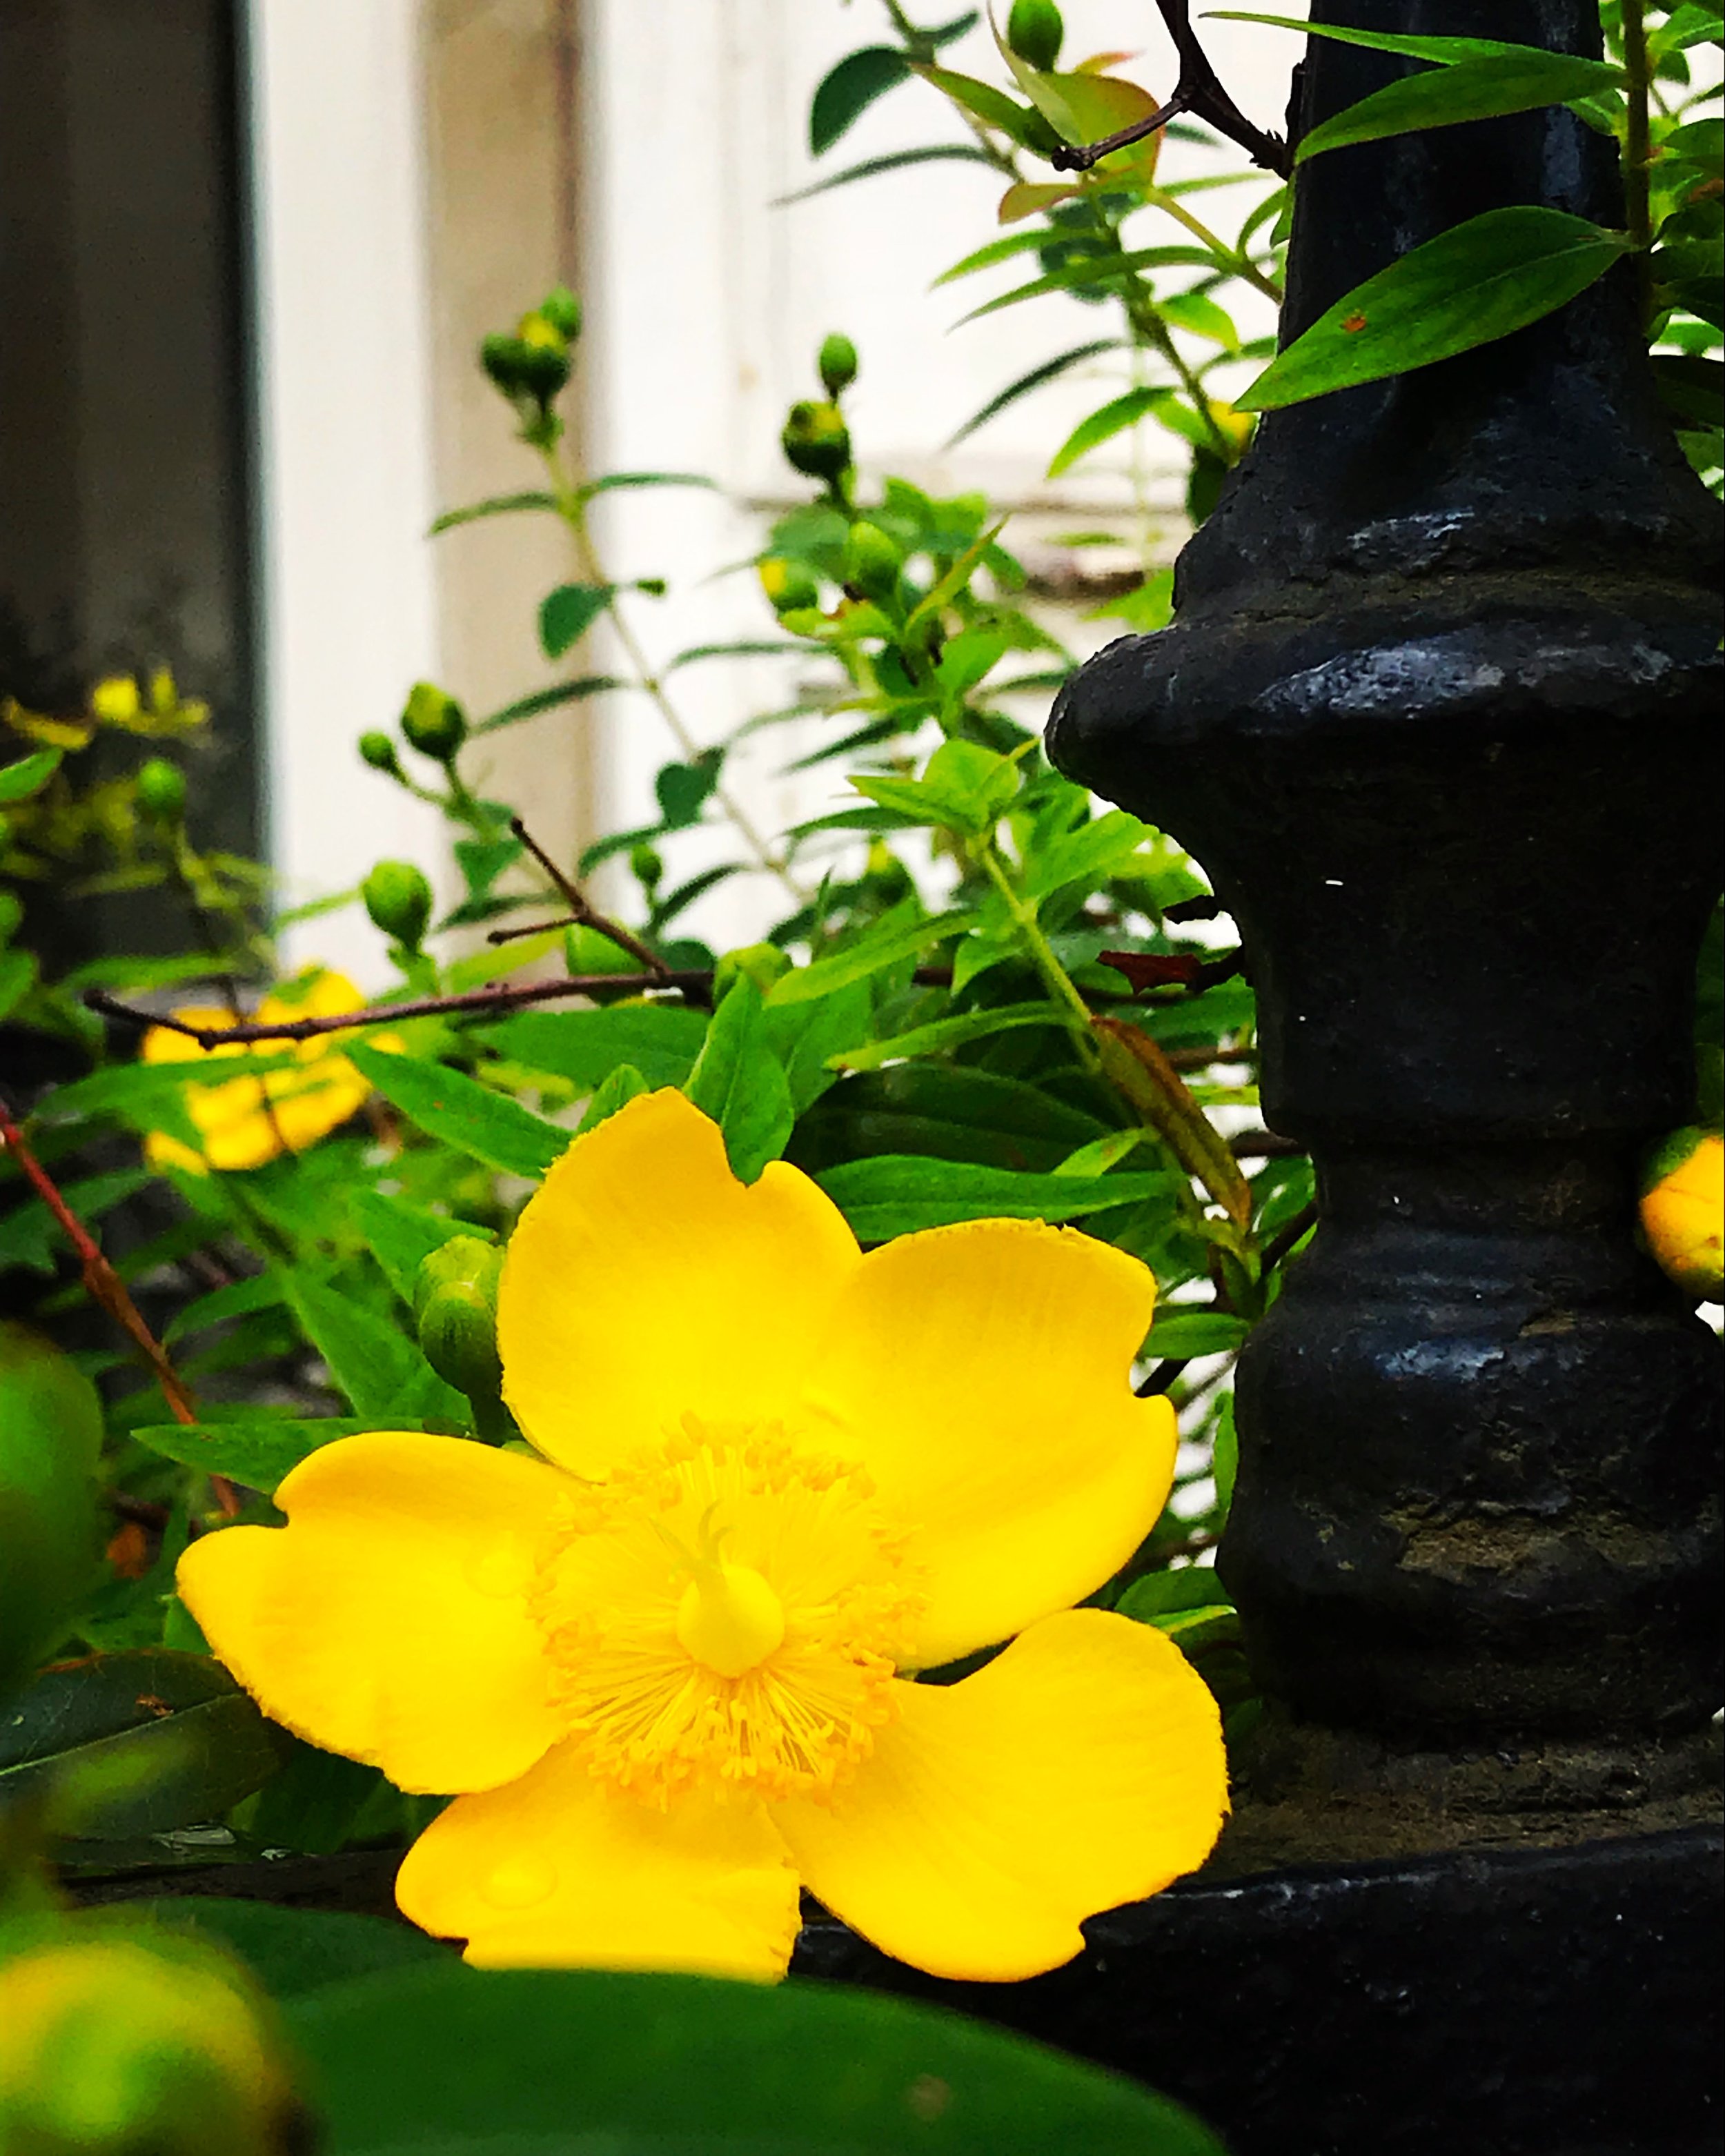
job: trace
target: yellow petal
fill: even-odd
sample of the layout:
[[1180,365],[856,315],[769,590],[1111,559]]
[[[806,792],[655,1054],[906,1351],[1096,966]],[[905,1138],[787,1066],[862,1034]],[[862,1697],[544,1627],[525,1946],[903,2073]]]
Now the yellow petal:
[[490,1788],[522,1774],[562,1732],[547,1700],[542,1637],[525,1606],[539,1532],[564,1482],[546,1465],[459,1439],[382,1431],[336,1440],[309,1456],[281,1485],[275,1501],[290,1517],[287,1528],[234,1527],[194,1542],[179,1562],[177,1589],[217,1654],[270,1716],[322,1748],[378,1765],[402,1788],[436,1793]]
[[1153,1893],[1204,1861],[1226,1812],[1226,1768],[1217,1710],[1207,1688],[1163,1634],[1106,1612],[1076,1609],[1040,1623],[977,1674],[951,1687],[899,1684],[900,1717],[879,1734],[872,1755],[827,1806],[799,1798],[769,1807],[811,1892],[885,1952],[939,1976],[1014,1981],[1061,1964],[1082,1948],[1080,1919]]
[[601,1476],[644,1445],[660,1444],[689,1413],[709,1423],[756,1423],[787,1414],[834,1296],[860,1262],[855,1241],[839,1212],[810,1179],[783,1163],[770,1163],[755,1184],[745,1187],[731,1173],[718,1127],[679,1093],[665,1091],[639,1097],[569,1147],[525,1209],[509,1247],[497,1312],[506,1399],[532,1442],[551,1457],[586,1476]]
[[511,1786],[456,1799],[408,1853],[397,1879],[397,1902],[410,1920],[436,1936],[465,1939],[468,1961],[485,1967],[546,1965],[670,1969],[761,1979],[783,1974],[799,1921],[798,1883],[782,1840],[758,1805],[683,1794],[660,1810],[596,1782],[572,1746],[562,1745]]
[[1140,1262],[1086,1235],[1034,1223],[992,1219],[907,1236],[870,1253],[856,1272],[817,1352],[807,1399],[831,1451],[862,1460],[884,1500],[917,1531],[908,1553],[927,1569],[928,1606],[919,1630],[918,1663],[928,1667],[998,1640],[1091,1593],[1132,1554],[1160,1512],[1170,1487],[1178,1438],[1168,1403],[1133,1398],[1128,1372],[1150,1322],[1155,1282]]

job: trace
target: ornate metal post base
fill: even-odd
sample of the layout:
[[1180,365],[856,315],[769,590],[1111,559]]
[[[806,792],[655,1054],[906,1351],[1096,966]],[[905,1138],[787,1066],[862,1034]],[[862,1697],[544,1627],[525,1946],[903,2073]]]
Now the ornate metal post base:
[[[1240,1363],[1237,1502],[1220,1557],[1271,1709],[1216,1865],[1158,1902],[1099,1922],[1086,1960],[1014,1998],[969,1987],[958,1999],[1140,2073],[1206,2111],[1242,2156],[1423,2149],[1684,2156],[1717,2135],[1718,1845],[1714,1712],[1720,1703],[1720,1359],[1716,1341],[1633,1245],[1634,1164],[1646,1142],[1690,1115],[1692,968],[1722,871],[1717,510],[1685,465],[1652,392],[1628,266],[1548,321],[1476,354],[1271,416],[1238,479],[1179,562],[1176,625],[1109,648],[1065,694],[1049,736],[1059,766],[1190,846],[1240,927],[1260,1002],[1266,1120],[1313,1150],[1321,1225]],[[1615,146],[1561,108],[1328,154],[1301,169],[1286,335],[1421,239],[1500,203],[1539,203],[1620,224]],[[1321,20],[1598,49],[1595,0],[1327,0]],[[1293,120],[1308,128],[1400,71],[1380,54],[1314,39]],[[808,1941],[807,1967],[904,1982],[830,1933]]]

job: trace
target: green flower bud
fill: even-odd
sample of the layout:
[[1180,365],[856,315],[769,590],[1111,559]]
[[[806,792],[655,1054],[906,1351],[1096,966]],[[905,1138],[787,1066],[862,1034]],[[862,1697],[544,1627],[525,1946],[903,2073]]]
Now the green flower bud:
[[495,1401],[501,1389],[501,1369],[496,1342],[495,1304],[503,1260],[503,1250],[478,1237],[457,1235],[425,1257],[416,1277],[413,1298],[421,1351],[439,1377],[475,1400]]
[[713,997],[716,1007],[740,978],[750,979],[764,997],[792,967],[792,960],[784,952],[771,943],[761,942],[726,953],[720,958],[714,974]]
[[1036,70],[1046,72],[1054,69],[1064,38],[1064,23],[1055,0],[1014,0],[1008,18],[1005,39],[1012,52]]
[[420,681],[413,687],[401,716],[402,732],[410,745],[423,754],[447,764],[458,754],[467,737],[468,726],[463,708],[454,699],[431,683]]
[[368,731],[359,737],[357,747],[362,760],[373,768],[390,775],[399,776],[401,772],[397,749],[390,737],[379,731]]
[[0,1321],[0,1693],[25,1678],[59,1645],[72,1614],[96,1581],[100,1539],[95,1476],[104,1431],[100,1402],[90,1381],[48,1339],[14,1321]]
[[537,311],[538,314],[555,328],[567,343],[573,343],[580,336],[583,325],[582,301],[566,285],[559,285],[545,296]]
[[758,563],[758,573],[762,589],[778,614],[817,607],[820,597],[818,580],[803,563],[771,556]]
[[846,537],[844,556],[844,577],[847,588],[878,603],[890,602],[896,591],[902,562],[897,545],[879,526],[862,519],[852,524]]
[[511,399],[547,405],[567,383],[572,367],[567,345],[542,317],[528,316],[524,320],[536,326],[535,336],[495,335],[485,337],[480,347],[481,367],[498,388]]
[[176,764],[163,757],[151,757],[141,767],[136,775],[136,798],[141,808],[148,817],[164,823],[178,821],[183,817],[187,791],[184,774]]
[[377,864],[362,885],[362,895],[367,914],[377,927],[408,952],[418,951],[431,916],[434,896],[428,879],[415,865],[398,860],[383,860]]
[[629,855],[629,867],[638,880],[649,891],[657,886],[663,878],[665,865],[660,854],[649,844],[639,843],[632,849]]
[[141,1932],[134,1938],[64,1935],[18,1954],[0,1966],[0,2148],[35,2156],[285,2156],[308,2146],[307,2121],[293,2093],[266,2005],[250,1995],[239,1969],[177,1938],[157,1948]]
[[835,480],[850,466],[851,456],[850,434],[837,406],[830,403],[801,402],[792,406],[781,439],[783,449],[792,467],[803,475],[828,480]]
[[818,372],[829,398],[836,398],[855,380],[859,369],[858,354],[852,341],[841,333],[834,332],[825,337],[818,352]]

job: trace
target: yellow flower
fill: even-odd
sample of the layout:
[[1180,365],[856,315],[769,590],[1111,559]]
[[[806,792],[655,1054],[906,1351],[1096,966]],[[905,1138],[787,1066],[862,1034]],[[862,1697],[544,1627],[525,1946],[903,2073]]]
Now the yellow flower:
[[[1224,1753],[1211,1696],[1166,1636],[1110,1613],[1070,1607],[1115,1572],[1158,1515],[1170,1486],[1177,1433],[1168,1403],[1134,1398],[1127,1374],[1150,1318],[1154,1283],[1140,1263],[1072,1230],[989,1220],[905,1237],[865,1255],[819,1187],[783,1163],[746,1188],[730,1173],[718,1128],[676,1092],[642,1096],[569,1148],[525,1210],[509,1250],[498,1302],[505,1395],[540,1458],[439,1436],[381,1432],[333,1441],[292,1472],[276,1495],[290,1525],[213,1532],[181,1559],[179,1589],[218,1655],[271,1715],[321,1747],[376,1763],[406,1789],[459,1793],[405,1857],[396,1886],[403,1912],[480,1963],[664,1966],[764,1978],[783,1971],[798,1924],[798,1881],[887,1953],[948,1977],[1011,1980],[1056,1966],[1081,1949],[1082,1917],[1158,1890],[1206,1856],[1226,1810]],[[939,1666],[1007,1638],[1004,1654],[953,1686],[917,1685],[896,1672]]]
[[[202,1148],[194,1148],[162,1132],[147,1135],[145,1156],[155,1167],[174,1167],[197,1172],[255,1168],[286,1150],[302,1151],[350,1118],[371,1090],[347,1058],[334,1051],[341,1034],[321,1034],[298,1043],[224,1044],[207,1051],[185,1034],[157,1026],[146,1033],[141,1051],[145,1062],[203,1061],[208,1056],[257,1055],[280,1049],[283,1068],[265,1076],[243,1076],[225,1083],[187,1085],[184,1103],[202,1137]],[[336,1015],[364,1007],[366,999],[352,982],[332,971],[319,970],[262,1000],[255,1016],[263,1024]],[[234,1024],[234,1014],[226,1009],[197,1007],[176,1009],[174,1016],[186,1024],[217,1029]],[[373,1045],[386,1048],[393,1043],[385,1036]]]
[[1639,1210],[1651,1251],[1666,1275],[1687,1291],[1703,1300],[1717,1296],[1725,1281],[1725,1142],[1718,1133],[1690,1127],[1676,1132],[1661,1146],[1651,1165]]

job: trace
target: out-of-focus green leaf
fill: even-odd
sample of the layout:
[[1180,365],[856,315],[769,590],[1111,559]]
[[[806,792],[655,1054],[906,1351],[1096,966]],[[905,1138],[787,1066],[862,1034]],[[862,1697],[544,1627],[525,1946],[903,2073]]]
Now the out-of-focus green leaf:
[[1034,850],[1026,864],[1024,890],[1025,897],[1036,901],[1072,882],[1127,872],[1133,856],[1151,834],[1149,828],[1128,813],[1112,809]]
[[1236,402],[1238,408],[1267,411],[1430,364],[1511,334],[1559,308],[1605,273],[1629,249],[1628,238],[1557,209],[1513,205],[1484,213],[1420,245],[1348,294],[1284,351]]
[[993,418],[1023,398],[1079,364],[1105,352],[1121,348],[1120,339],[1096,340],[1072,349],[1039,365],[1013,382],[973,414],[942,445],[949,451]]
[[905,53],[896,48],[876,46],[855,50],[836,64],[818,85],[812,100],[809,118],[809,146],[812,156],[820,157],[845,134],[870,105],[910,77],[912,64]]
[[609,491],[669,486],[715,490],[717,483],[704,475],[680,472],[632,471],[606,475],[586,483],[579,490],[583,501]]
[[271,1996],[283,1999],[305,1997],[330,1984],[429,1962],[446,1967],[454,1959],[449,1948],[409,1926],[382,1917],[205,1895],[183,1895],[131,1904],[139,1917],[203,1938],[239,1956]]
[[419,1059],[360,1046],[348,1051],[357,1067],[380,1094],[425,1132],[499,1171],[538,1178],[567,1146],[569,1133],[464,1073]]
[[286,2005],[289,2025],[330,2133],[330,2156],[904,2156],[920,2146],[965,2156],[1224,2156],[1219,2143],[1190,2115],[1136,2084],[969,2019],[851,1989],[809,1984],[776,1988],[694,1977],[589,1971],[474,1971],[454,1963],[327,1986]]
[[484,1039],[506,1059],[561,1077],[583,1091],[596,1088],[621,1063],[637,1068],[650,1086],[680,1086],[687,1076],[707,1032],[707,1014],[680,1005],[624,1004],[602,1009],[557,1013],[525,1012],[487,1029]]
[[557,498],[547,490],[536,490],[491,497],[439,515],[430,526],[429,536],[437,536],[447,531],[475,521],[523,511],[557,511]]
[[788,1081],[768,1036],[763,1002],[756,984],[745,976],[736,980],[719,1006],[685,1088],[690,1100],[721,1127],[732,1172],[744,1183],[755,1183],[768,1162],[780,1156],[795,1120]]
[[552,709],[597,695],[632,686],[629,682],[610,675],[594,675],[559,683],[516,700],[476,723],[470,731],[475,735],[485,734],[527,720]]
[[542,647],[549,659],[559,659],[574,645],[611,603],[617,588],[613,585],[576,583],[559,587],[545,597],[539,611],[539,630]]
[[906,1234],[963,1221],[996,1217],[1063,1223],[1117,1206],[1141,1203],[1173,1190],[1173,1178],[1159,1173],[1120,1173],[1096,1176],[1021,1173],[968,1163],[916,1156],[886,1156],[850,1163],[825,1171],[816,1179],[845,1214],[860,1240],[875,1244]]
[[[14,1265],[50,1276],[54,1272],[57,1256],[65,1251],[64,1233],[44,1202],[32,1197],[0,1218],[0,1270]],[[126,1169],[79,1179],[63,1186],[62,1195],[75,1216],[88,1224],[152,1182],[149,1172],[140,1169]]]
[[50,1669],[0,1709],[0,1802],[52,1790],[53,1820],[59,1830],[81,1838],[110,1840],[157,1833],[218,1817],[267,1780],[282,1762],[283,1740],[223,1669],[207,1656],[154,1649],[96,1656]]
[[43,748],[10,763],[0,765],[0,806],[21,803],[39,790],[59,767],[64,752],[61,748]]
[[775,198],[773,207],[786,207],[842,187],[897,170],[936,162],[966,162],[993,166],[993,162],[984,150],[972,143],[927,145],[869,159],[783,197]]
[[1596,95],[1622,86],[1622,70],[1606,64],[1562,53],[1526,51],[1464,59],[1394,82],[1329,118],[1301,139],[1296,154],[1296,165],[1331,150],[1419,130],[1507,115]]

